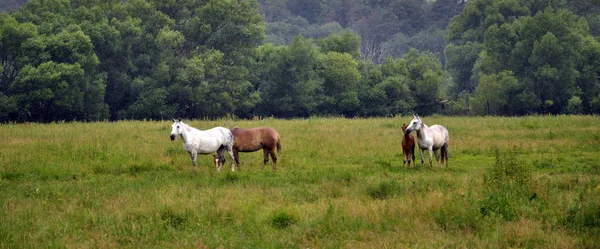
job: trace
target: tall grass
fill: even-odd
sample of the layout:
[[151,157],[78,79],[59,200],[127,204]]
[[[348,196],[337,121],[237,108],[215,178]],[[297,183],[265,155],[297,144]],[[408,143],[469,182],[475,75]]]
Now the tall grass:
[[283,248],[468,247],[598,248],[600,229],[600,152],[600,118],[593,116],[516,117],[496,117],[476,118],[435,116],[422,118],[426,124],[443,124],[450,131],[449,168],[422,166],[417,154],[417,167],[403,168],[401,152],[401,124],[410,121],[408,117],[365,119],[348,119],[336,118],[188,121],[194,127],[205,129],[216,126],[271,127],[281,133],[283,149],[276,173],[268,167],[261,171],[263,153],[240,153],[242,171],[217,173],[210,156],[199,156],[197,169],[193,167],[179,137],[174,143],[169,140],[170,122],[143,122],[23,124],[0,125],[0,239],[1,248],[39,247],[110,248],[118,247]]

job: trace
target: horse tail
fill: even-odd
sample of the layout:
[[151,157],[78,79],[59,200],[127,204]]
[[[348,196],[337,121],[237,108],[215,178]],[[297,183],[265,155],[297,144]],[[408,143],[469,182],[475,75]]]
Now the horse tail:
[[277,135],[276,144],[278,155],[281,156],[281,139],[278,133]]
[[443,146],[442,147],[442,156],[443,160],[445,160],[446,167],[448,164],[448,145],[447,143]]

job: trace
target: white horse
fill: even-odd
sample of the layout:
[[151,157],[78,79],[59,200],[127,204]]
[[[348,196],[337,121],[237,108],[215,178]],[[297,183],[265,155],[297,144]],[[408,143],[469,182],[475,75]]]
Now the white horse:
[[227,150],[232,162],[231,169],[235,171],[235,161],[232,150],[233,144],[233,135],[229,129],[222,127],[217,127],[207,130],[200,130],[192,127],[184,123],[180,120],[173,119],[172,130],[170,136],[170,140],[175,140],[178,134],[180,135],[183,141],[184,146],[191,158],[194,167],[196,167],[196,162],[197,154],[210,154],[216,151],[218,156],[221,160],[216,166],[219,173],[225,160],[223,155],[225,148]]
[[429,152],[429,157],[430,167],[432,167],[432,153],[435,153],[436,159],[438,166],[440,162],[440,158],[437,150],[439,149],[441,153],[441,163],[443,167],[445,160],[445,166],[448,167],[448,149],[449,139],[448,130],[444,127],[440,125],[433,125],[430,127],[424,124],[422,120],[417,115],[413,115],[413,118],[410,122],[406,130],[406,133],[410,133],[414,130],[417,131],[417,142],[420,150],[422,167],[424,163],[424,151],[426,148]]

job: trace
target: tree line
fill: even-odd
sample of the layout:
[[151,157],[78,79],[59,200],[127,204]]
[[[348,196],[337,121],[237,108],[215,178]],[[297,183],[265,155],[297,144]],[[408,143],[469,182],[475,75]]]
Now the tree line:
[[439,0],[430,1],[414,0],[379,1],[361,0],[329,1],[309,0],[259,0],[266,18],[266,40],[278,44],[283,44],[298,33],[317,39],[331,30],[351,29],[362,37],[361,58],[379,63],[388,55],[398,59],[413,47],[421,51],[429,51],[438,56],[449,77],[444,78],[449,84],[443,93],[449,100],[444,110],[445,114],[521,115],[536,113],[600,113],[598,52],[597,43],[600,32],[600,0],[477,0],[473,1]]
[[[318,115],[327,116],[366,117],[416,113],[519,115],[533,113],[600,113],[600,48],[595,32],[594,15],[599,13],[595,0],[579,1],[576,7],[572,1],[481,0],[477,1],[316,1],[196,0],[167,1],[151,0],[32,0],[17,10],[0,15],[0,121],[113,120],[127,119],[212,118],[231,116],[246,118],[270,116],[288,118]],[[403,22],[392,29],[403,31],[408,35],[378,40],[382,35],[362,33],[357,27],[378,30],[373,12],[381,16],[402,16]],[[447,38],[437,50],[410,45],[427,34]],[[441,5],[459,10],[454,18],[432,15]],[[291,23],[309,23],[314,36],[300,28],[294,36],[288,29]],[[386,46],[402,52],[392,56],[379,52]],[[431,12],[415,12],[409,7],[416,3]],[[340,3],[344,11],[330,12],[337,9],[325,3]],[[418,21],[429,16],[438,17],[426,22]]]
[[[591,31],[598,33],[600,6],[598,1],[572,1],[504,0],[498,1],[488,0],[470,1],[463,11],[452,20],[448,27],[447,44],[445,52],[447,61],[446,68],[452,77],[453,86],[448,90],[454,101],[450,105],[451,112],[496,115],[521,115],[535,113],[600,113],[600,44],[597,36],[592,35]],[[571,9],[584,15],[579,17]]]

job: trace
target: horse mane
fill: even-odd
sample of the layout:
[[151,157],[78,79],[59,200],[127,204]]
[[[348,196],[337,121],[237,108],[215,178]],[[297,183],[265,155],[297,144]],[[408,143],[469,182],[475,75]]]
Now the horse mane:
[[182,125],[185,130],[188,131],[199,130],[193,127],[188,124],[181,121],[179,121]]

